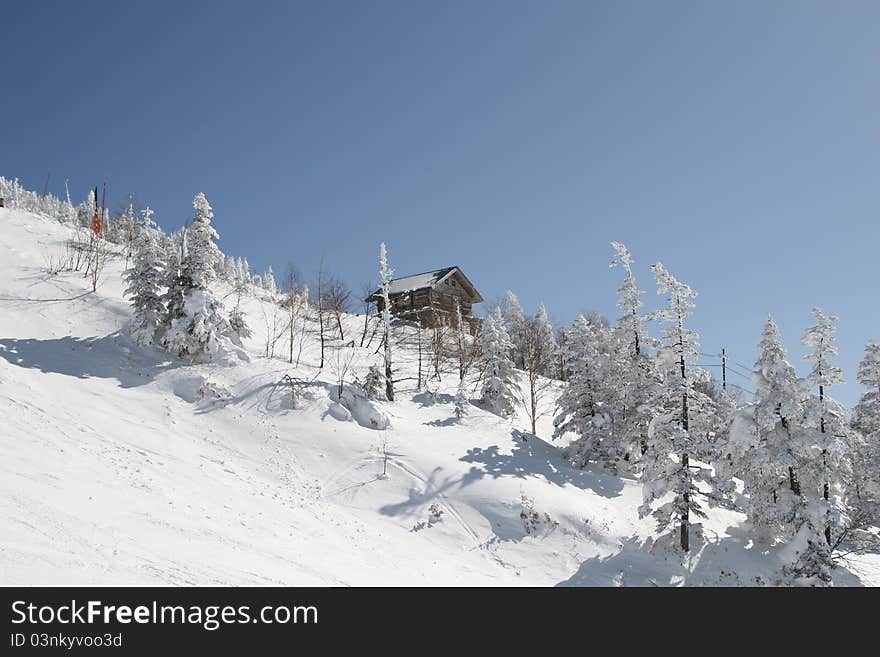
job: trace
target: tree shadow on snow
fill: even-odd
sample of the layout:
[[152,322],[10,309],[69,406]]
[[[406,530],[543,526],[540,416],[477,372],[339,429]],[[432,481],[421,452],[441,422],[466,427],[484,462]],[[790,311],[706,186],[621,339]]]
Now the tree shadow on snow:
[[590,490],[604,497],[611,498],[619,496],[624,486],[620,478],[610,475],[573,467],[561,455],[559,450],[537,437],[525,434],[515,429],[511,431],[512,445],[511,454],[503,454],[497,444],[486,448],[474,447],[459,459],[464,462],[482,464],[484,473],[495,478],[506,476],[525,478],[529,476],[543,476],[548,482],[561,486],[568,484],[581,488]]
[[451,416],[443,419],[439,419],[428,421],[423,423],[423,425],[437,427],[447,427],[456,425],[460,423],[459,417],[455,416]]
[[150,382],[160,373],[179,364],[167,356],[135,346],[122,334],[115,333],[102,337],[81,338],[70,336],[53,339],[24,339],[0,338],[0,356],[13,365],[25,368],[38,369],[45,373],[57,373],[82,379],[94,377],[117,380],[122,388],[136,387]]
[[440,393],[432,394],[425,391],[412,396],[412,401],[419,404],[422,408],[437,405],[450,404],[454,402],[454,398],[452,395],[445,393]]
[[[634,536],[623,540],[616,553],[586,559],[572,576],[556,585],[562,587],[597,586],[662,587],[674,586],[753,587],[774,587],[786,585],[788,578],[782,574],[783,564],[773,548],[753,543],[750,531],[740,526],[729,526],[724,535],[707,536],[699,522],[691,526],[691,552],[685,557],[677,546],[678,532],[667,533],[656,539]],[[834,581],[837,586],[862,586],[859,578],[842,566],[833,570]]]
[[380,508],[380,513],[387,516],[417,516],[425,506],[435,500],[442,499],[445,493],[454,488],[462,488],[471,484],[482,478],[483,474],[478,468],[472,468],[463,476],[456,478],[448,476],[439,481],[442,467],[437,467],[431,473],[427,479],[423,481],[421,489],[412,487],[408,492],[409,498],[398,503],[386,505]]

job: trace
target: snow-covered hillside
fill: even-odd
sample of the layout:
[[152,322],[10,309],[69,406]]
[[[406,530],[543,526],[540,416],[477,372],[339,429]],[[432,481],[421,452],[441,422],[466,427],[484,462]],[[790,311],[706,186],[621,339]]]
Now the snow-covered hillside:
[[[190,366],[157,349],[137,347],[126,334],[132,311],[123,296],[122,257],[112,260],[96,293],[79,272],[47,274],[46,262],[69,238],[71,229],[56,222],[14,210],[0,208],[0,584],[553,585],[774,585],[780,559],[754,547],[741,525],[741,513],[717,507],[694,537],[691,554],[683,560],[666,538],[656,540],[653,520],[637,518],[642,495],[638,482],[567,465],[556,444],[522,434],[527,419],[504,420],[475,406],[460,422],[453,411],[458,378],[450,372],[435,395],[402,387],[395,402],[362,402],[354,414],[337,402],[332,364],[317,372],[317,343],[308,340],[299,368],[263,356],[265,307],[256,296],[245,297],[242,307],[255,334],[246,344],[250,359]],[[863,557],[836,571],[836,584],[880,584],[880,564],[875,557]],[[374,346],[358,350],[355,373],[378,361]],[[296,401],[282,380],[286,374],[306,381]],[[364,318],[346,316],[346,330],[358,335]],[[550,436],[549,417],[537,433]],[[219,298],[230,293],[218,283]],[[414,360],[402,355],[402,369]]]

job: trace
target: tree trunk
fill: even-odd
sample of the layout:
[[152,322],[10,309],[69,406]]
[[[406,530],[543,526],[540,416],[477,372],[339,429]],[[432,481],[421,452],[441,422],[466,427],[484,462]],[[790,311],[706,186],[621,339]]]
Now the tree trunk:
[[344,343],[344,336],[343,329],[341,321],[341,313],[337,312],[335,314],[336,316],[337,324],[340,334],[340,341]]
[[[689,552],[689,507],[690,497],[688,492],[683,493],[684,506],[685,506],[681,521],[680,532],[680,545],[684,552]],[[688,454],[682,454],[682,466],[689,477],[689,459]]]
[[790,488],[792,492],[799,496],[801,493],[799,481],[797,477],[796,473],[793,467],[789,465],[789,478]]
[[360,343],[360,347],[363,347],[366,337],[368,329],[369,317],[369,308],[365,308],[365,317],[364,326]]
[[[820,416],[820,432],[824,435],[826,431],[824,413],[824,388],[820,383],[819,388],[820,407],[822,412]],[[826,503],[830,498],[830,483],[826,480],[823,484],[823,496]],[[829,547],[832,543],[831,527],[826,523],[824,534]],[[823,457],[823,465],[827,471],[827,450],[823,449],[822,453]]]
[[418,367],[417,390],[421,391],[422,387],[423,374],[422,365],[422,326],[421,319],[419,319],[417,329],[418,353]]
[[319,319],[320,345],[320,362],[319,369],[323,369],[324,365],[325,355],[325,340],[324,321],[323,323],[324,315],[323,310],[320,304],[318,309]]

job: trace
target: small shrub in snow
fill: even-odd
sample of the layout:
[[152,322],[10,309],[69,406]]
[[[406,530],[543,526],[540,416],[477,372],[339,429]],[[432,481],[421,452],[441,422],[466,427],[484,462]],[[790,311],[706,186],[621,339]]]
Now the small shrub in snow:
[[537,510],[534,504],[534,499],[522,493],[521,498],[521,509],[520,516],[526,534],[532,535],[537,534],[542,527],[546,527],[552,529],[558,526],[559,522],[554,519],[546,512],[542,514]]
[[441,521],[444,511],[440,508],[438,504],[434,503],[429,506],[429,515],[428,524],[430,525]]
[[367,374],[362,385],[366,398],[370,400],[386,400],[385,389],[384,375],[376,365],[371,365],[368,370]]

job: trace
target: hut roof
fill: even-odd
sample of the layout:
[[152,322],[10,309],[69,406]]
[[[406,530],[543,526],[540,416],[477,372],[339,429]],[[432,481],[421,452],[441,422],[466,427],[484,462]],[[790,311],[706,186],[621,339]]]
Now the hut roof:
[[[462,271],[456,266],[452,266],[395,279],[390,282],[389,294],[393,295],[425,288],[433,288],[453,276],[461,282],[474,303],[482,302],[483,298]],[[378,288],[367,300],[374,300],[381,295],[381,288]]]

